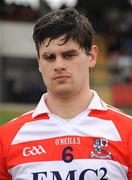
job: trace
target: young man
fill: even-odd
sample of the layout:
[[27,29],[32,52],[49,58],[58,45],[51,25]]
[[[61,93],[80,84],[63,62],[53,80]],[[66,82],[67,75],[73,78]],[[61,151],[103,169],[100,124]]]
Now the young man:
[[98,52],[97,46],[93,44],[94,35],[94,31],[88,19],[73,9],[65,9],[49,13],[38,20],[35,26],[33,36],[36,45],[39,70],[47,87],[47,93],[43,95],[36,109],[21,116],[8,123],[0,128],[0,180],[89,180],[132,180],[132,119],[128,116],[103,102],[95,91],[91,90],[89,84],[89,70],[95,66]]

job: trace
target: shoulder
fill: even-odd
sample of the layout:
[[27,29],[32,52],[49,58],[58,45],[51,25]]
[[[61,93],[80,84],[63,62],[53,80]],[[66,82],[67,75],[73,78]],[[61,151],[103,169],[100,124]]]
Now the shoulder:
[[11,144],[12,141],[20,129],[27,123],[37,121],[41,119],[48,119],[48,115],[46,114],[41,114],[34,118],[32,117],[34,110],[28,112],[24,114],[23,114],[20,116],[16,118],[1,126],[0,127],[0,142],[4,142],[4,143],[6,142],[7,144]]
[[[3,152],[5,157],[7,157],[10,151],[10,149],[15,138],[19,133],[21,129],[26,123],[28,123],[44,119],[48,119],[48,115],[46,114],[41,115],[36,117],[38,118],[33,118],[32,115],[34,111],[35,110],[28,112],[14,119],[2,126],[0,126],[0,153]],[[1,153],[0,156],[2,156]],[[22,136],[21,138],[23,138]]]
[[33,120],[32,117],[32,115],[33,111],[29,111],[31,112],[28,112],[16,118],[1,126],[0,127],[0,141],[3,141],[7,143],[12,141],[13,137],[16,135],[19,130],[25,123]]
[[129,129],[131,129],[132,131],[132,116],[128,115],[117,108],[114,107],[110,105],[107,105],[107,110],[105,111],[95,110],[91,111],[90,116],[91,116],[104,120],[108,121],[112,121],[116,127],[123,130],[124,128],[128,130]]
[[119,126],[120,125],[123,129],[123,127],[127,127],[127,126],[132,128],[132,116],[128,115],[122,111],[112,106],[108,105],[108,112],[111,119],[112,121],[113,119],[113,122]]
[[127,139],[130,134],[131,134],[132,130],[132,116],[128,115],[120,110],[110,105],[107,105],[107,110],[105,111],[95,110],[91,111],[90,116],[101,119],[102,120],[107,121],[111,121],[116,128],[120,135],[121,136],[125,138],[126,137]]
[[[31,120],[32,118],[32,112],[28,112],[28,113],[22,115],[5,124],[1,126],[0,125],[0,155],[2,159],[3,154],[4,152],[4,156],[5,156],[9,153],[10,147],[12,143],[12,142],[19,130],[26,122]],[[3,153],[1,154],[2,151]]]
[[107,105],[109,112],[115,116],[115,115],[122,119],[127,120],[132,120],[132,116],[127,114],[119,109],[112,106],[111,105]]
[[92,116],[106,120],[110,120],[117,121],[121,120],[122,121],[128,121],[129,123],[129,120],[131,124],[132,122],[132,116],[128,115],[119,109],[114,107],[110,105],[107,105],[107,110],[104,111],[96,110],[91,111],[90,116]]

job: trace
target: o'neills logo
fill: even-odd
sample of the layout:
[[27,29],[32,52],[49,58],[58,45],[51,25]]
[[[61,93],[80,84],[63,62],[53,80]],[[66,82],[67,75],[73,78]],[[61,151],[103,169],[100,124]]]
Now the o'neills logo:
[[112,153],[110,152],[108,152],[108,140],[106,139],[96,139],[94,142],[94,146],[93,144],[94,150],[91,152],[90,157],[94,157],[100,159],[104,159],[108,158],[111,159],[112,157]]
[[55,145],[58,145],[56,146],[61,145],[67,145],[76,144],[80,144],[80,140],[81,142],[80,137],[63,137],[61,138],[56,138],[55,141]]
[[36,145],[38,146],[25,147],[23,150],[23,156],[31,156],[40,155],[44,153],[45,155],[46,152],[42,146],[40,145]]

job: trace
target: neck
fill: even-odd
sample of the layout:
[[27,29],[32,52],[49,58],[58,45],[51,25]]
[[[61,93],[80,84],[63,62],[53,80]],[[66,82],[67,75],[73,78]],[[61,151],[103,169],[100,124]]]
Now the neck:
[[75,95],[70,97],[59,97],[55,95],[48,93],[47,96],[46,103],[50,111],[54,114],[55,114],[60,117],[64,119],[71,119],[73,118],[86,109],[90,103],[93,97],[93,93],[89,90],[88,90],[84,93],[79,95]]

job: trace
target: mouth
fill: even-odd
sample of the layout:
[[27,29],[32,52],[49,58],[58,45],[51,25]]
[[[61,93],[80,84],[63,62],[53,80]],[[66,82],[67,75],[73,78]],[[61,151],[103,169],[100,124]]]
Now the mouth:
[[53,79],[57,81],[65,81],[70,78],[69,76],[65,75],[57,75],[59,76],[55,76]]

